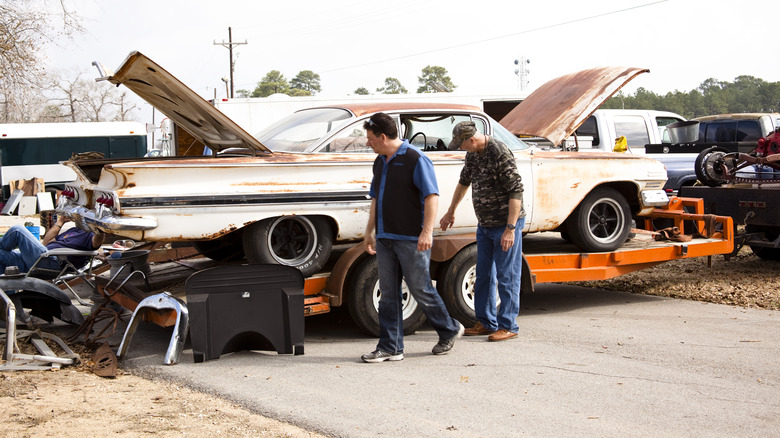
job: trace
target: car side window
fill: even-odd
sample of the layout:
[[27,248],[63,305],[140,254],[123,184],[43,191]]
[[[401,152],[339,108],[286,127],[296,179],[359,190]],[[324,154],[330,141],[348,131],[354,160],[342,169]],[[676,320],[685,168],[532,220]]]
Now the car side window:
[[736,141],[748,141],[755,142],[762,137],[761,129],[757,120],[743,120],[738,122],[737,126],[736,135]]
[[447,151],[447,148],[452,138],[452,131],[455,125],[461,122],[472,120],[475,122],[478,131],[482,133],[486,133],[486,121],[480,118],[472,117],[467,114],[439,114],[409,115],[405,114],[400,117],[404,133],[403,138],[407,139],[413,145],[422,150],[427,152],[442,151]]
[[656,118],[656,123],[661,141],[663,143],[672,143],[668,132],[667,126],[673,123],[682,122],[683,120],[678,118],[672,117],[660,116]]
[[342,130],[328,143],[318,152],[331,153],[372,153],[373,151],[367,144],[367,138],[365,130],[362,126],[364,121],[362,121],[353,124]]
[[615,118],[615,128],[617,137],[624,136],[626,137],[628,146],[643,146],[649,143],[649,136],[646,124],[642,116],[619,116]]
[[706,129],[704,138],[706,143],[719,143],[734,142],[736,138],[737,122],[735,121],[726,121],[724,122],[712,122],[706,124]]
[[591,136],[593,139],[591,144],[594,148],[599,146],[600,140],[595,116],[590,116],[583,123],[574,133],[578,136]]

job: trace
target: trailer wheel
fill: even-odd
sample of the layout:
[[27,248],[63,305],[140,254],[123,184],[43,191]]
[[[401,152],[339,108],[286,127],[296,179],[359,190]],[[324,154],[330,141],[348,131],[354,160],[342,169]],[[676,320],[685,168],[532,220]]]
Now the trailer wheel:
[[695,161],[694,170],[699,181],[703,184],[712,187],[716,187],[722,185],[725,181],[725,176],[720,166],[724,159],[725,155],[729,153],[729,150],[719,146],[714,146],[700,152]]
[[[370,256],[358,261],[347,281],[347,288],[348,294],[347,303],[349,312],[353,320],[360,328],[373,336],[379,336],[379,321],[378,316],[379,300],[381,296],[376,256]],[[404,334],[411,334],[422,326],[426,319],[422,310],[412,296],[404,282],[402,286],[402,310],[404,329]]]
[[314,274],[322,268],[330,256],[333,238],[330,224],[325,218],[300,216],[295,215],[267,219],[254,223],[245,229],[243,241],[243,246],[247,260],[251,263],[270,263],[296,267],[306,277]]
[[447,307],[450,315],[467,327],[473,326],[477,321],[474,308],[474,288],[476,273],[477,250],[476,245],[469,245],[458,253],[442,268],[437,287],[441,296]]
[[[780,248],[771,248],[767,247],[750,245],[751,250],[755,255],[764,260],[780,261]],[[777,229],[774,227],[765,227],[753,225],[746,225],[745,233],[751,233],[764,232],[767,240],[769,241],[773,241],[777,239],[779,234]]]
[[582,250],[588,252],[601,252],[612,251],[620,247],[626,240],[631,230],[631,215],[630,208],[624,196],[616,190],[608,187],[600,187],[589,193],[566,221],[566,229],[573,243]]
[[193,241],[192,244],[194,248],[206,257],[216,261],[235,261],[242,260],[245,256],[243,246],[243,233],[239,230],[216,239],[205,241]]

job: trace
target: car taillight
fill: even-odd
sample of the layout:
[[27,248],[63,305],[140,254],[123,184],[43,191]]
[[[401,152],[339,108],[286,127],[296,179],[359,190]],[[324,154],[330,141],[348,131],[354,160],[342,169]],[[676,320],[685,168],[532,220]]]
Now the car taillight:
[[112,197],[108,195],[101,195],[101,196],[97,198],[96,203],[102,205],[106,207],[113,207],[114,205],[114,201]]

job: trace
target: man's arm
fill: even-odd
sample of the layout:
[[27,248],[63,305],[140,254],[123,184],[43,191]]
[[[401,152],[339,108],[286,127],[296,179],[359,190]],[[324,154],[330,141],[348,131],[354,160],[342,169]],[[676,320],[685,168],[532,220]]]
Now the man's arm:
[[93,249],[98,249],[103,243],[105,239],[105,233],[103,233],[99,231],[98,231],[93,234],[92,243]]
[[440,225],[443,231],[445,231],[453,225],[455,220],[454,216],[454,212],[457,207],[464,197],[469,187],[459,183],[454,191],[451,203],[447,211],[440,221]]
[[[522,199],[516,198],[509,198],[509,211],[507,224],[516,224],[519,218],[522,208]],[[516,233],[522,233],[522,230],[515,229],[513,230],[506,228],[502,235],[501,241],[502,249],[506,252],[513,246]]]
[[431,194],[426,196],[424,202],[424,209],[423,228],[418,240],[417,251],[424,251],[429,250],[432,246],[432,237],[435,219],[438,212],[438,201],[439,197],[438,194]]
[[365,251],[372,255],[376,253],[376,198],[372,198],[371,204],[369,212],[369,218],[364,237],[363,244]]
[[56,223],[50,227],[44,236],[41,243],[45,246],[54,241],[57,235],[61,232],[62,228],[66,223],[70,221],[69,217],[62,215],[58,215]]

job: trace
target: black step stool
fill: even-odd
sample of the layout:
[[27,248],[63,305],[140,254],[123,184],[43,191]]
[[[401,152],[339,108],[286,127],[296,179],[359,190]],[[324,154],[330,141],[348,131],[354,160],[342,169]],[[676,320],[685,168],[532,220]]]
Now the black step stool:
[[269,264],[250,264],[213,267],[190,275],[185,284],[194,362],[218,359],[222,353],[244,350],[275,350],[280,354],[304,354],[304,279],[300,271],[293,267]]

